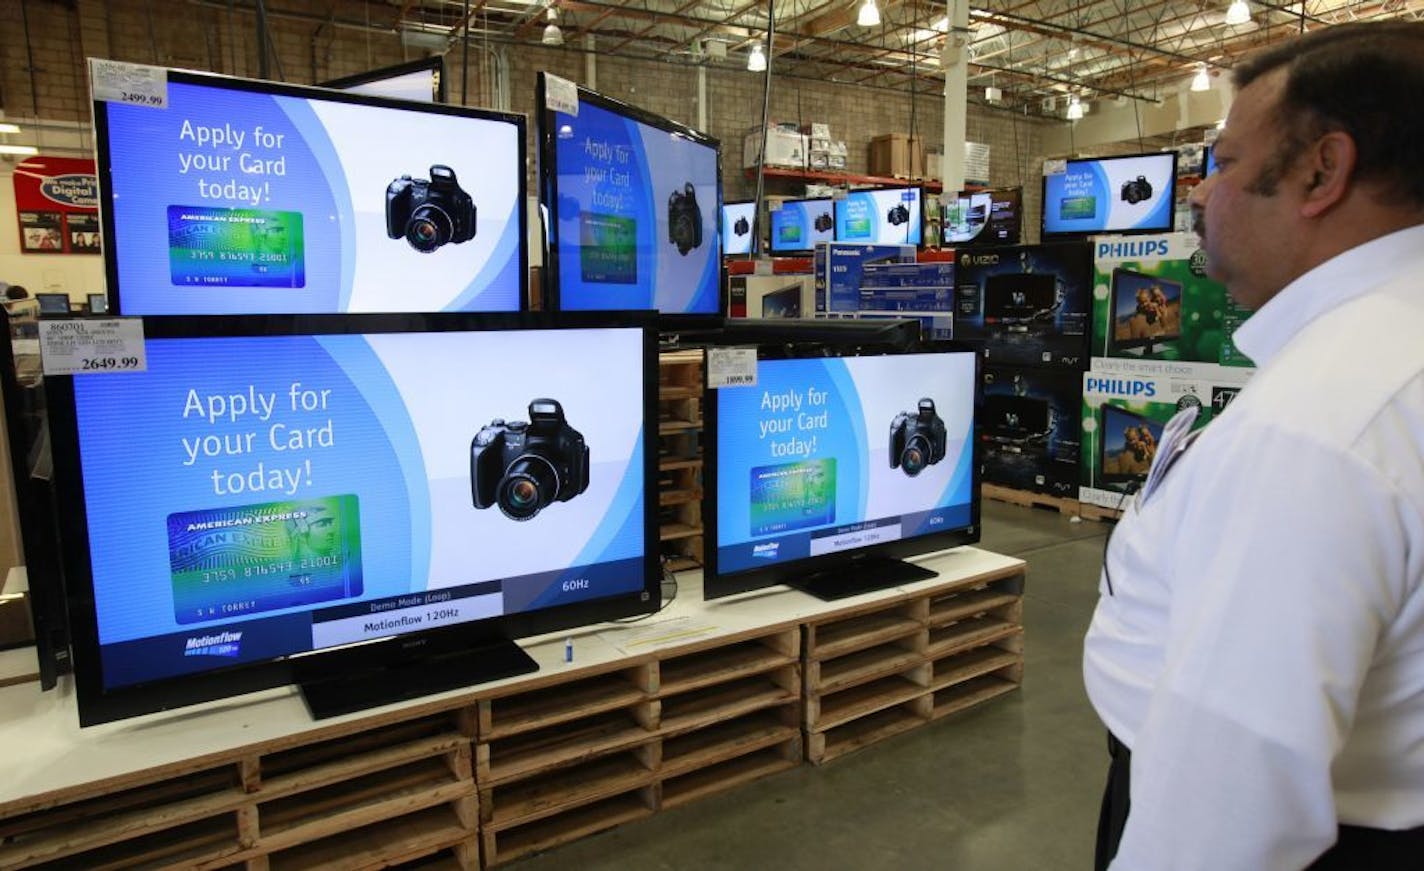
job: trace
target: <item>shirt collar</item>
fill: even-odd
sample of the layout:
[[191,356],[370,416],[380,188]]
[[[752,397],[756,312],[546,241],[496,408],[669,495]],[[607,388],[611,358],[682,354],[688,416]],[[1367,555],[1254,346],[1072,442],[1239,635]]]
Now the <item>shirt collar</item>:
[[1424,268],[1424,223],[1391,233],[1350,249],[1326,261],[1293,281],[1251,316],[1234,332],[1233,341],[1258,367],[1263,367],[1305,326],[1325,312],[1366,293],[1406,270]]

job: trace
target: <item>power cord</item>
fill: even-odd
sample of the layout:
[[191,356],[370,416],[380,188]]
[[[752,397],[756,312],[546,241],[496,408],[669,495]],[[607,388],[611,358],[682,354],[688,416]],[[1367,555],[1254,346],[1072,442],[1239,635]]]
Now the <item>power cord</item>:
[[[1105,540],[1103,550],[1103,569],[1104,579],[1110,596],[1115,595],[1111,579],[1108,557],[1108,553],[1113,535],[1116,531],[1117,521],[1114,521],[1113,526]],[[1123,511],[1123,505],[1129,497],[1135,495],[1141,487],[1140,482],[1133,481],[1128,484],[1119,500],[1116,510],[1120,518]]]
[[660,587],[661,595],[661,605],[656,611],[635,617],[612,620],[607,622],[624,625],[640,622],[656,616],[666,609],[677,598],[678,586],[676,575],[669,567],[669,559],[663,555],[660,559],[660,565],[662,574]]

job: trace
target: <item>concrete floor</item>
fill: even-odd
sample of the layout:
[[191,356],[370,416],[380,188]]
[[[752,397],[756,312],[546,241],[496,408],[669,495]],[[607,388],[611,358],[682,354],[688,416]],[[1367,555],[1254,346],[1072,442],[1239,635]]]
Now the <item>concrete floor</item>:
[[1091,868],[1097,812],[1106,768],[1105,733],[1086,699],[1081,680],[1081,642],[1097,598],[1097,579],[1108,524],[1072,522],[1057,513],[984,501],[982,548],[1023,558],[1029,565],[1025,594],[1025,669],[1022,690],[816,767],[805,765],[513,863],[510,871],[695,871],[767,869],[786,871],[959,869],[978,871]]

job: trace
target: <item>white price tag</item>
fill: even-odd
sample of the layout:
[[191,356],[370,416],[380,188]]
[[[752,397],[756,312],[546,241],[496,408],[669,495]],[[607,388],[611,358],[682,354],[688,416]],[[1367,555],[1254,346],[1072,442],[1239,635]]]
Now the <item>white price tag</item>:
[[546,72],[545,77],[545,100],[547,109],[578,117],[579,105],[577,86],[570,81]]
[[104,59],[90,59],[91,88],[94,100],[124,103],[166,109],[168,105],[167,72],[166,68]]
[[141,318],[75,319],[39,320],[42,371],[46,375],[57,375],[146,371],[143,322]]
[[1066,172],[1066,159],[1049,159],[1044,161],[1043,168],[1043,175],[1048,176],[1062,174]]
[[755,386],[757,382],[757,352],[755,347],[716,347],[707,349],[708,386],[713,389],[728,387],[748,387]]
[[759,276],[770,276],[774,274],[774,265],[772,260],[762,257],[753,262],[753,274]]

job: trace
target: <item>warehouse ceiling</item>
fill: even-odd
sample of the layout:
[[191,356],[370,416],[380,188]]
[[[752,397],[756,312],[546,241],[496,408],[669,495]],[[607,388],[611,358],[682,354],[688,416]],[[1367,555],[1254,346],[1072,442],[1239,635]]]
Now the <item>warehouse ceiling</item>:
[[[414,44],[458,44],[460,37],[519,43],[540,43],[552,4],[565,46],[581,48],[590,33],[598,53],[744,70],[751,46],[764,42],[773,12],[775,33],[772,67],[774,74],[909,90],[942,92],[941,52],[951,37],[946,4],[911,0],[878,0],[881,24],[867,28],[857,25],[858,0],[548,0],[385,0],[393,27]],[[1294,3],[1249,0],[1250,21],[1239,25],[1226,24],[1227,0],[983,0],[970,7],[966,39],[969,56],[969,94],[978,103],[990,85],[1002,92],[1001,105],[1039,115],[1061,115],[1070,94],[1085,100],[1113,99],[1154,101],[1183,87],[1203,65],[1217,76],[1241,53],[1324,25],[1377,18],[1424,17],[1424,0],[1306,0]]]

